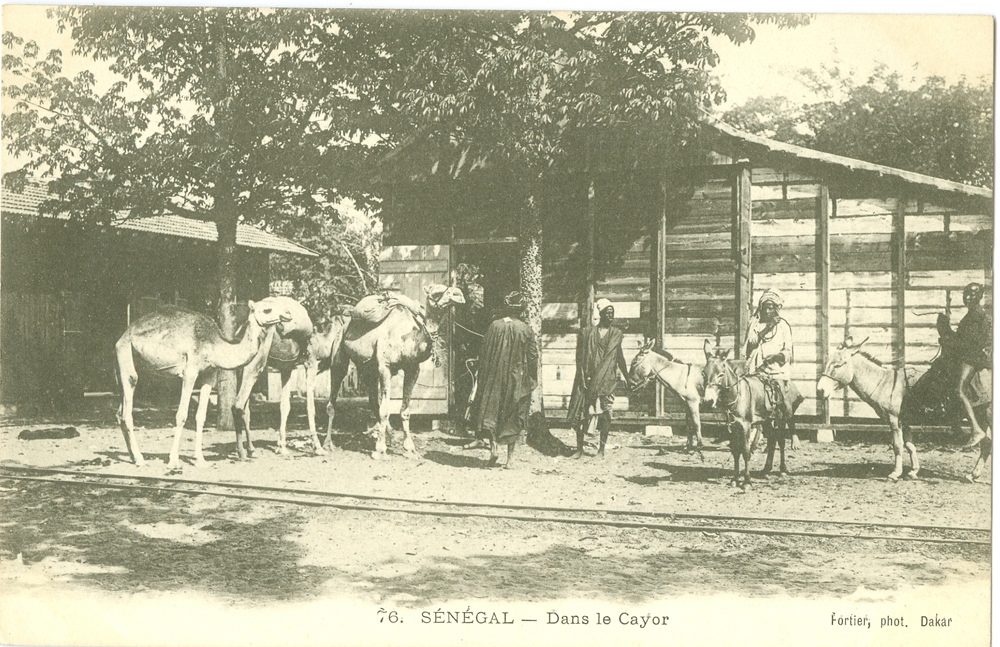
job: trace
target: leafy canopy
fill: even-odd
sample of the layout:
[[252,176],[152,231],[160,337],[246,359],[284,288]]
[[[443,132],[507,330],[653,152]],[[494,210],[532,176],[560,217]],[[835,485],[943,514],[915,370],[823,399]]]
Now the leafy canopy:
[[795,105],[783,97],[759,97],[725,114],[724,119],[739,128],[786,142],[889,166],[981,186],[992,186],[994,161],[993,136],[993,86],[985,80],[974,83],[964,80],[949,86],[941,77],[930,77],[919,84],[907,83],[903,76],[881,66],[861,84],[835,66],[801,72],[799,77],[825,100],[806,105]]
[[[169,210],[191,216],[238,217],[252,221],[264,221],[331,196],[340,172],[354,165],[353,156],[365,152],[360,143],[379,121],[369,98],[350,86],[358,58],[377,57],[371,46],[366,53],[338,45],[334,14],[292,10],[188,8],[80,7],[50,9],[61,29],[70,29],[76,45],[73,53],[107,65],[115,80],[108,88],[99,87],[96,75],[88,70],[71,79],[62,75],[62,53],[46,52],[8,32],[4,34],[4,94],[15,106],[2,120],[9,152],[29,157],[26,166],[6,178],[15,184],[37,175],[54,180],[50,188],[62,196],[57,207],[104,222],[125,210],[138,217]],[[235,204],[226,216],[212,211],[222,202]]]

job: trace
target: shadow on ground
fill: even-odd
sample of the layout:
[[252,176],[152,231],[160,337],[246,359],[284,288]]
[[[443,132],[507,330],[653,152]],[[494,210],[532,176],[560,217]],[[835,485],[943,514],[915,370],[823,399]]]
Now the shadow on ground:
[[[989,547],[878,543],[847,539],[767,537],[724,533],[666,534],[644,529],[549,528],[553,541],[542,550],[518,552],[516,543],[499,554],[435,555],[417,558],[413,568],[394,575],[373,575],[371,569],[344,570],[328,566],[307,565],[307,549],[295,540],[307,519],[322,523],[323,514],[283,505],[197,499],[160,491],[137,496],[114,490],[85,490],[69,486],[21,484],[0,492],[7,525],[0,537],[0,559],[7,561],[19,555],[27,567],[47,558],[88,567],[71,576],[77,583],[112,591],[190,591],[260,602],[301,599],[362,586],[367,593],[412,608],[457,600],[542,601],[575,598],[612,599],[635,605],[680,594],[733,593],[748,597],[787,594],[804,597],[851,595],[861,586],[871,590],[940,583],[954,575],[946,560],[974,563],[988,574],[990,555]],[[454,521],[458,537],[483,529],[498,535],[543,532],[538,526],[516,530],[508,520]],[[383,522],[402,535],[419,536],[428,523],[425,518],[393,514]],[[855,563],[859,549],[872,557],[860,570]],[[334,542],[311,550],[336,549]]]

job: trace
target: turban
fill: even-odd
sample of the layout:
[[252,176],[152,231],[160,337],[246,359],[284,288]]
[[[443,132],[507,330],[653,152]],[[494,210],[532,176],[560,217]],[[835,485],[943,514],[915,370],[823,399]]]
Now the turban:
[[504,302],[507,307],[518,309],[524,308],[525,304],[525,296],[519,291],[516,290],[511,292],[505,297]]
[[765,291],[758,301],[758,309],[762,307],[764,304],[769,302],[773,304],[778,308],[783,307],[783,299],[777,291],[769,289]]

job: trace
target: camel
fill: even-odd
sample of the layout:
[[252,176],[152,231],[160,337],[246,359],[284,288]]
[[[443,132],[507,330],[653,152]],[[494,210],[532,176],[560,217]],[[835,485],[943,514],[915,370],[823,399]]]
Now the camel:
[[368,295],[358,303],[330,363],[331,394],[328,409],[330,422],[325,441],[329,445],[337,393],[351,362],[357,367],[361,381],[368,387],[370,407],[379,420],[376,430],[376,445],[371,457],[378,459],[386,454],[390,396],[389,389],[391,377],[402,369],[404,375],[401,412],[402,427],[405,435],[403,447],[408,454],[415,455],[416,451],[410,432],[410,400],[419,376],[421,363],[433,356],[440,362],[443,351],[438,333],[443,317],[453,305],[466,303],[464,296],[459,288],[436,284],[423,288],[427,298],[426,317],[418,304],[405,296]]
[[281,380],[280,415],[278,454],[287,455],[286,434],[294,372],[300,366],[306,366],[306,388],[307,414],[314,451],[318,454],[326,453],[318,438],[315,420],[314,390],[318,373],[328,369],[334,347],[339,343],[346,325],[346,318],[338,316],[333,319],[327,332],[323,334],[316,333],[306,310],[299,302],[288,297],[270,297],[269,299],[291,314],[291,321],[278,323],[275,338],[270,347],[266,362],[252,362],[243,367],[240,392],[237,397],[234,414],[239,444],[239,424],[245,426],[247,454],[251,456],[254,450],[249,434],[250,420],[249,400],[252,388],[264,366],[278,370]]
[[200,467],[206,465],[202,450],[202,435],[210,394],[219,370],[237,369],[251,362],[260,354],[267,355],[274,326],[289,315],[276,304],[265,300],[260,302],[249,302],[250,314],[241,339],[234,343],[224,339],[217,324],[204,314],[173,306],[164,306],[132,323],[116,344],[118,375],[122,388],[122,403],[117,415],[130,456],[137,467],[145,464],[135,436],[133,417],[133,399],[140,369],[144,373],[176,376],[182,379],[181,396],[175,420],[175,433],[168,464],[169,468],[179,468],[179,442],[188,414],[191,395],[195,387],[201,389],[196,417],[195,465]]

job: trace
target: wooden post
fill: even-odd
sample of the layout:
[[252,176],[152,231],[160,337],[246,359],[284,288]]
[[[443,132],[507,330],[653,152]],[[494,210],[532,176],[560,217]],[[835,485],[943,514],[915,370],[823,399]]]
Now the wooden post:
[[596,300],[595,287],[596,280],[594,267],[595,249],[595,197],[596,191],[593,177],[588,175],[587,184],[587,217],[586,261],[585,276],[586,283],[578,314],[580,329],[582,330],[591,325],[591,315]]
[[907,267],[906,256],[906,239],[905,218],[906,198],[899,198],[893,216],[891,241],[893,302],[893,359],[905,367],[905,295]]
[[751,204],[751,166],[748,159],[740,159],[737,163],[732,188],[732,244],[735,278],[735,301],[736,305],[735,322],[735,348],[734,357],[739,358],[742,342],[746,335],[751,315],[752,283],[751,250],[751,233],[750,228],[752,215]]
[[[653,233],[652,249],[653,257],[652,288],[650,292],[651,315],[653,319],[652,333],[656,338],[656,347],[663,347],[666,330],[665,310],[666,304],[666,252],[668,196],[668,181],[666,173],[661,181],[663,203],[657,218],[657,225]],[[655,393],[654,416],[662,418],[665,414],[665,393],[664,386],[656,379],[655,384]]]
[[[818,333],[817,337],[820,365],[825,368],[829,358],[830,334],[830,250],[829,223],[831,212],[831,204],[828,187],[822,184],[816,206],[815,258],[816,262],[816,289],[818,293]],[[829,425],[831,416],[828,397],[819,402],[819,415],[824,425]],[[832,203],[833,209],[836,210],[836,203]]]

